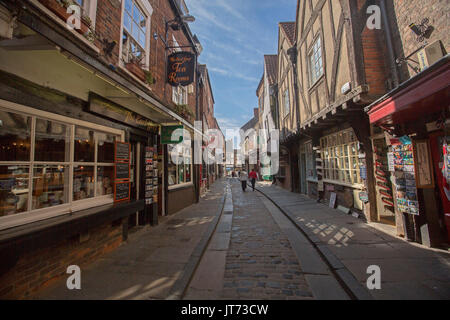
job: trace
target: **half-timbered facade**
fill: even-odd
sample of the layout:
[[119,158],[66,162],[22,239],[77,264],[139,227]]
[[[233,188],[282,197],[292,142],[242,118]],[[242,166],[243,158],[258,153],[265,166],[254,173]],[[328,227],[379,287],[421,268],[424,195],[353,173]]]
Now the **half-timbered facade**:
[[329,201],[336,194],[336,204],[344,211],[362,212],[369,221],[377,220],[375,194],[372,151],[368,118],[363,112],[364,106],[387,91],[389,87],[389,71],[385,64],[382,30],[368,28],[366,23],[369,16],[366,12],[371,1],[353,0],[332,1],[328,0],[300,0],[297,7],[296,37],[297,65],[300,123],[298,134],[300,143],[299,158],[300,166],[301,192]]
[[289,190],[296,192],[301,191],[299,190],[298,153],[298,146],[295,134],[297,132],[299,120],[299,112],[297,100],[297,92],[294,85],[295,79],[295,74],[290,54],[292,48],[295,44],[295,22],[280,22],[279,27],[278,52],[278,111],[280,134],[280,169],[277,178],[277,184]]

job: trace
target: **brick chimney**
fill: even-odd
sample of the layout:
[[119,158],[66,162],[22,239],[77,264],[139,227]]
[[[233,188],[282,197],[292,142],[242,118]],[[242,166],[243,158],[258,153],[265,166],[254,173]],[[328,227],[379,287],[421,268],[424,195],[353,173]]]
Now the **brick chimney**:
[[259,118],[259,109],[258,108],[254,108],[254,116],[255,118]]

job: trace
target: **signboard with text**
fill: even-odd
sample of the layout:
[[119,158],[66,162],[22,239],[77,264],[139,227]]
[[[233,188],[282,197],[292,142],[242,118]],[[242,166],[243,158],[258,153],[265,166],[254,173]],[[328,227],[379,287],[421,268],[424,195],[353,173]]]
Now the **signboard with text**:
[[183,138],[182,131],[180,133],[182,134],[175,141],[175,137],[173,134],[175,130],[184,128],[183,125],[174,125],[172,126],[161,126],[161,144],[177,144],[183,142]]
[[175,52],[168,57],[168,69],[167,71],[168,83],[173,86],[186,86],[194,82],[195,71],[195,55],[190,52]]

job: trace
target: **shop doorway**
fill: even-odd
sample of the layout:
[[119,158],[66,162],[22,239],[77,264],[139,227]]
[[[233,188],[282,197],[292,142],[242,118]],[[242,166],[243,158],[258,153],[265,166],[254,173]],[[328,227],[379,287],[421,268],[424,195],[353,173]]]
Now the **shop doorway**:
[[292,159],[291,163],[292,171],[292,180],[293,192],[298,193],[300,192],[299,171],[299,167],[298,165],[299,161],[298,154],[296,153],[292,153]]
[[[144,158],[145,152],[144,152],[147,142],[145,137],[136,136],[132,135],[130,139],[130,145],[131,149],[130,154],[130,180],[131,186],[130,197],[132,201],[140,200],[145,198],[145,192],[144,188],[145,184],[143,170]],[[147,224],[147,219],[145,215],[145,209],[134,214],[130,215],[128,223],[130,229],[131,228]]]
[[396,226],[395,213],[395,209],[393,195],[393,188],[391,180],[391,174],[389,170],[388,157],[388,151],[389,151],[384,134],[372,139],[373,143],[374,157],[374,166],[376,189],[378,222],[392,226]]
[[307,194],[307,190],[306,171],[306,157],[305,146],[303,145],[300,150],[299,168],[300,168],[299,177],[300,175],[300,193],[303,194]]

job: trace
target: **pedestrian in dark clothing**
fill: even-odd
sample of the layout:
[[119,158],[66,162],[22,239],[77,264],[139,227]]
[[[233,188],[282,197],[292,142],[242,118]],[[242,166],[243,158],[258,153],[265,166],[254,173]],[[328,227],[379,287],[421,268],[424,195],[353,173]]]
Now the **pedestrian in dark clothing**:
[[245,171],[241,171],[240,174],[240,180],[242,185],[242,189],[244,193],[246,190],[248,177],[246,172]]
[[251,173],[250,172],[249,176],[251,183],[253,191],[255,191],[255,185],[256,181],[258,178],[258,176],[254,168]]

